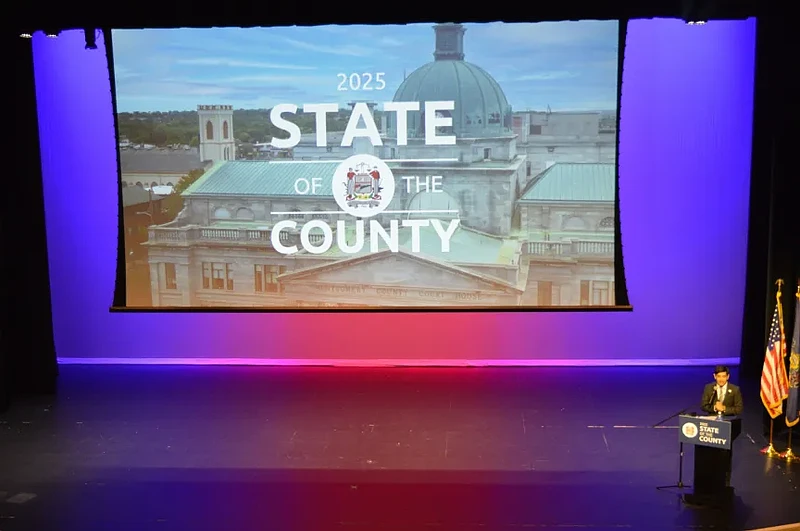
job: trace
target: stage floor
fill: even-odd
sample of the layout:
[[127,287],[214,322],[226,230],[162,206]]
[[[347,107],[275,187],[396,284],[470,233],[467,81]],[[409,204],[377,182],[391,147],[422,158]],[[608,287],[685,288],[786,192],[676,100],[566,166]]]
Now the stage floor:
[[[562,530],[575,527],[599,530],[751,529],[800,522],[800,467],[762,457],[761,405],[757,396],[747,396],[743,433],[735,443],[733,481],[737,496],[732,511],[690,508],[680,502],[678,489],[656,490],[678,481],[678,437],[675,418],[659,429],[651,426],[681,409],[699,403],[703,385],[710,380],[710,368],[342,369],[331,368],[62,366],[57,398],[18,400],[0,419],[0,530],[79,531],[217,530],[222,531],[278,530],[321,531],[329,530],[510,529]],[[689,447],[684,464],[684,482],[691,484],[693,450]]]

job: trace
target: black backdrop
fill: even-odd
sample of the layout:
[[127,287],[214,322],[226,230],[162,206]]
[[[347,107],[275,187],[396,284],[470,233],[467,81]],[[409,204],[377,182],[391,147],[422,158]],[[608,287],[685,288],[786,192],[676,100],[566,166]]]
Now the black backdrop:
[[[460,5],[456,15],[447,3],[433,4],[412,0],[406,4],[406,19],[391,18],[370,4],[359,10],[360,0],[348,3],[347,20],[340,19],[340,5],[329,4],[316,7],[313,20],[290,4],[272,4],[268,18],[253,18],[264,7],[245,0],[233,0],[223,12],[192,10],[185,0],[169,0],[147,9],[148,1],[132,14],[112,3],[81,6],[81,2],[57,3],[45,10],[32,1],[15,6],[7,49],[14,61],[15,106],[18,141],[15,173],[6,176],[0,233],[3,237],[3,317],[0,327],[0,411],[7,407],[12,396],[30,393],[52,393],[56,391],[57,369],[52,324],[37,120],[30,40],[17,37],[23,32],[94,27],[250,26],[255,25],[438,21],[477,21],[489,19],[480,5]],[[788,14],[778,13],[775,4],[750,0],[689,1],[685,0],[621,1],[602,3],[564,2],[538,6],[530,15],[516,10],[515,18],[501,17],[507,21],[670,17],[704,19],[741,18],[759,13],[756,94],[746,298],[742,329],[729,331],[742,337],[741,379],[749,397],[757,397],[767,324],[773,309],[775,279],[784,278],[787,335],[791,333],[796,278],[800,275],[800,234],[794,227],[800,216],[799,174],[790,166],[789,124],[797,123],[797,85],[790,66],[794,57],[789,52]]]
[[4,181],[2,219],[0,223],[3,276],[3,319],[0,325],[0,411],[8,404],[13,393],[52,393],[55,389],[57,367],[52,324],[42,182],[39,148],[38,124],[33,77],[33,66],[30,40],[11,35],[6,50],[14,59],[14,126],[18,133],[13,172],[8,172]]
[[[797,98],[798,90],[797,77],[791,67],[790,42],[797,40],[789,37],[789,16],[768,18],[759,21],[757,33],[757,52],[752,176],[749,225],[747,286],[742,334],[742,373],[748,377],[744,383],[746,396],[751,396],[750,400],[759,401],[758,397],[768,329],[774,311],[777,279],[784,279],[783,294],[784,319],[788,347],[790,347],[795,313],[795,294],[800,273],[800,177],[792,151],[796,148],[790,137],[790,128],[795,128],[799,120]],[[786,430],[784,419],[779,417],[775,424],[776,434]],[[764,409],[764,432],[768,431],[769,417]]]

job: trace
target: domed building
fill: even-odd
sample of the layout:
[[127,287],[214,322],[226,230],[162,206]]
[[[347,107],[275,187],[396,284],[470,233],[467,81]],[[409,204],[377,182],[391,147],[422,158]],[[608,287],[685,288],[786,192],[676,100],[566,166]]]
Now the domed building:
[[[433,27],[436,34],[436,47],[433,61],[420,67],[405,79],[394,95],[393,102],[419,102],[422,110],[425,101],[456,101],[455,109],[452,113],[453,127],[443,131],[461,138],[509,138],[513,136],[511,128],[512,110],[501,87],[490,74],[480,67],[466,61],[463,48],[465,29],[461,24],[442,24]],[[422,139],[424,135],[424,111],[408,113],[409,137]],[[394,133],[396,124],[390,122],[390,130]]]
[[[394,158],[409,162],[391,163],[394,175],[441,176],[442,190],[438,194],[428,190],[398,190],[394,207],[398,210],[437,210],[430,205],[447,205],[448,210],[457,210],[463,226],[492,235],[504,237],[511,235],[515,199],[524,178],[525,157],[517,154],[516,136],[512,130],[512,109],[501,87],[486,70],[465,60],[464,46],[465,28],[460,24],[440,24],[434,26],[435,38],[434,60],[420,67],[405,78],[392,99],[397,102],[420,102],[420,111],[408,113],[408,140],[406,145],[398,145],[396,115],[388,112],[382,157],[389,162]],[[452,127],[437,128],[437,135],[455,135],[456,145],[425,146],[425,103],[429,101],[454,101],[454,110],[440,113],[452,118]],[[440,162],[412,162],[419,159],[447,159]],[[431,197],[420,197],[422,193]]]
[[[423,112],[427,101],[453,101],[452,125],[436,132],[457,137],[454,145],[425,145],[425,112],[408,113],[407,143],[398,144],[394,112],[381,115],[382,146],[359,140],[347,149],[307,151],[289,164],[265,160],[220,160],[183,193],[184,209],[173,222],[148,229],[147,253],[150,270],[152,306],[217,306],[361,308],[374,305],[413,307],[483,307],[591,305],[614,304],[614,164],[591,162],[569,152],[552,165],[540,157],[560,157],[566,143],[554,142],[549,126],[527,120],[521,130],[500,84],[485,70],[464,60],[465,28],[459,24],[434,25],[435,45],[432,62],[422,65],[403,80],[392,100],[399,102],[419,102]],[[355,153],[370,153],[382,158],[392,170],[396,191],[387,209],[373,218],[381,227],[366,226],[363,240],[370,243],[357,250],[339,248],[340,234],[350,248],[358,238],[353,226],[338,227],[338,221],[352,221],[339,210],[330,180],[342,160]],[[271,237],[275,224],[288,219],[303,225],[316,219],[336,228],[336,244],[313,252],[279,253]],[[324,184],[313,193],[298,194],[293,186],[299,177]],[[283,246],[303,243],[298,230],[278,236]],[[321,233],[307,235],[312,246],[325,242]],[[341,132],[329,132],[329,142],[341,144]],[[543,171],[531,175],[531,158]],[[530,141],[531,134],[541,138],[539,144]]]

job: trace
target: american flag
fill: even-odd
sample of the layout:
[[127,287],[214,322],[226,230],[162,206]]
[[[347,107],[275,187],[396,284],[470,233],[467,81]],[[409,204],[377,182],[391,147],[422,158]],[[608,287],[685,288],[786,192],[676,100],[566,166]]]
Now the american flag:
[[784,399],[788,398],[788,379],[784,359],[786,352],[786,348],[781,319],[782,315],[780,307],[780,301],[778,301],[774,312],[762,373],[760,394],[762,402],[773,420],[782,413],[782,404]]

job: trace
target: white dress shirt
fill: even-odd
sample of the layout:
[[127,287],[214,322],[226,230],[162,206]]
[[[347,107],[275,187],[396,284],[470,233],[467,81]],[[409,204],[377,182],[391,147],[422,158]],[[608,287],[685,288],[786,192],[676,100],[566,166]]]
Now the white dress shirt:
[[[721,387],[717,386],[716,387],[716,393],[717,401],[722,402],[724,401],[725,396],[727,392],[727,383]],[[725,409],[723,405],[723,410],[721,411],[717,411],[717,413],[721,415],[725,412]]]
[[717,401],[723,401],[725,396],[727,392],[727,382],[725,385],[721,387],[717,386],[716,390],[717,396]]

